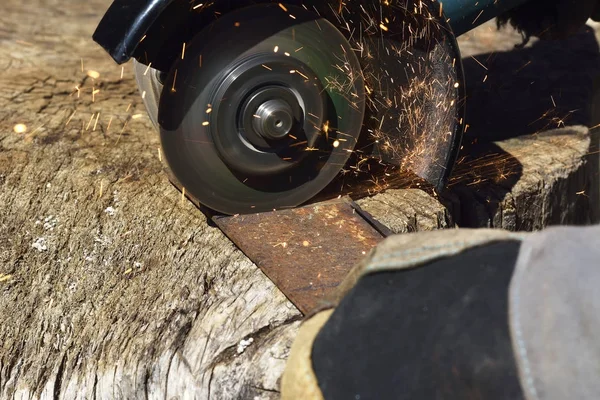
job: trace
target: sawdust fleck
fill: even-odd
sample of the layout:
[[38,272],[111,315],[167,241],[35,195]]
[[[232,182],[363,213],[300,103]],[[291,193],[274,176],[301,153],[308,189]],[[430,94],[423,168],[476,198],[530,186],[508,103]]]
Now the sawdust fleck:
[[242,354],[254,341],[254,339],[253,338],[249,338],[247,339],[242,339],[239,343],[237,349],[237,354]]
[[33,248],[39,251],[37,252],[42,252],[47,250],[47,248],[46,239],[42,237],[39,238],[38,237],[32,245],[32,249]]

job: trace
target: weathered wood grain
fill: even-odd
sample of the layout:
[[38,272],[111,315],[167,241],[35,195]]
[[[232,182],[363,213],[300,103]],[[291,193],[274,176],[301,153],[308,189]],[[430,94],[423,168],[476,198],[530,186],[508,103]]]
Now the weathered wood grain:
[[[0,398],[89,399],[179,398],[184,399],[277,399],[278,382],[301,316],[271,282],[168,182],[159,159],[158,139],[144,111],[129,65],[123,73],[89,38],[110,0],[73,1],[41,0],[34,6],[14,0],[6,0],[0,19],[0,151]],[[513,229],[537,229],[549,223],[589,223],[598,205],[590,200],[599,168],[591,155],[594,140],[582,130],[568,130],[531,138],[502,141],[496,145],[519,162],[517,181],[493,182],[470,185],[473,176],[464,171],[440,202],[418,189],[392,190],[358,202],[395,232],[443,228],[466,224],[502,226]],[[487,196],[480,193],[494,193],[495,212],[488,208]],[[28,126],[25,133],[16,133],[13,129],[18,123]]]

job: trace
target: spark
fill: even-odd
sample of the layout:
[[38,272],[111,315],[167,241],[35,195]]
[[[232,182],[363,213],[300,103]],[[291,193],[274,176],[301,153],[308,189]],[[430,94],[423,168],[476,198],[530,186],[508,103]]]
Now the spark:
[[97,114],[93,128],[93,130],[91,131],[95,131],[97,126],[100,115],[100,112],[97,113],[99,114]]
[[329,137],[329,121],[326,121],[323,125],[322,130],[325,134],[326,136],[327,141]]
[[483,13],[484,11],[484,10],[483,8],[474,20],[473,20],[472,24],[474,25],[475,23]]
[[306,80],[309,80],[309,77],[301,72],[301,71],[296,70],[296,72]]
[[21,124],[17,124],[13,127],[13,131],[18,134],[22,134],[26,132],[27,131],[27,127],[25,124],[19,123]]
[[113,117],[111,116],[108,123],[106,131],[107,134],[109,130],[113,119]]
[[95,114],[94,112],[91,116],[89,121],[85,129],[86,132],[90,127],[95,116]]
[[178,71],[176,68],[174,75],[173,83],[171,88],[171,92],[176,92],[176,89],[175,88],[177,76]]
[[515,74],[519,72],[526,67],[532,63],[532,61],[528,61],[528,62],[523,65],[523,66],[519,68],[514,72]]
[[128,118],[124,123],[122,128],[117,139],[116,144],[118,144],[119,143],[122,136],[128,124],[129,120]]
[[300,141],[302,142],[295,143],[290,145],[289,147],[292,148],[290,147],[295,147],[307,144],[309,142],[305,141]]
[[78,110],[75,110],[68,119],[65,124],[65,127],[68,126],[71,121],[75,115],[77,111]]
[[488,68],[476,58],[473,56],[471,56],[472,59],[483,68],[486,70],[488,70]]

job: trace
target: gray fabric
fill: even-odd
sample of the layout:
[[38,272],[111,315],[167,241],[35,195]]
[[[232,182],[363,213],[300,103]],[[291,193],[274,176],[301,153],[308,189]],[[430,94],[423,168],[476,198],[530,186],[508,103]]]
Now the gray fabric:
[[377,247],[365,270],[365,274],[377,271],[404,269],[422,265],[434,260],[455,255],[467,249],[488,244],[494,242],[508,240],[520,240],[525,237],[527,233],[517,233],[496,229],[467,229],[459,228],[457,229],[432,231],[401,235],[395,235],[388,238]]
[[580,399],[600,399],[600,226],[590,227],[568,227],[552,228],[530,235],[523,241],[509,293],[510,323],[513,345],[520,373],[523,390],[529,400]]
[[600,226],[588,227],[555,227],[534,233],[511,233],[506,231],[490,229],[459,229],[434,231],[391,236],[381,243],[352,271],[344,282],[331,305],[335,306],[364,274],[417,267],[439,258],[450,257],[470,248],[504,240],[521,240],[522,244],[509,291],[509,320],[514,351],[520,374],[521,385],[528,400],[600,399]]

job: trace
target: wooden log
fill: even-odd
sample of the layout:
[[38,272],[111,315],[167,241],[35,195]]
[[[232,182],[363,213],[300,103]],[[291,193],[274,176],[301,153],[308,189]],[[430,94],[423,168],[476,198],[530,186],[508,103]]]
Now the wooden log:
[[[109,0],[92,0],[87,2],[46,0],[35,8],[16,0],[6,0],[0,24],[0,193],[0,398],[31,399],[132,399],[137,398],[278,399],[279,380],[301,316],[271,282],[169,183],[162,171],[158,139],[144,110],[129,67],[123,72],[89,38]],[[391,190],[358,202],[396,233],[474,224],[533,230],[551,223],[590,222],[598,204],[584,199],[597,184],[598,161],[586,156],[594,142],[584,130],[569,129],[533,138],[513,139],[497,144],[522,165],[518,180],[509,186],[489,181],[486,187],[470,185],[468,173],[455,181],[451,192],[441,202],[417,189]],[[490,213],[484,193],[505,193],[495,197],[501,213]],[[576,210],[586,200],[588,209],[582,214]]]
[[510,139],[484,146],[485,153],[458,164],[449,190],[441,196],[440,202],[420,189],[391,190],[358,201],[359,205],[376,219],[386,225],[395,233],[399,233],[446,228],[456,225],[460,227],[492,227],[513,230],[538,230],[550,225],[567,224],[588,224],[597,222],[600,217],[598,195],[598,135],[591,135],[587,128],[579,126],[543,132],[538,134]]
[[[538,230],[550,225],[579,224],[597,223],[599,216],[597,135],[592,136],[586,127],[570,127],[502,141],[493,146],[501,150],[490,156],[457,168],[461,173],[467,168],[468,183],[462,183],[452,186],[452,195],[459,201],[451,206],[456,220],[464,227],[493,227],[511,230]],[[493,157],[493,163],[489,166],[486,161]],[[484,178],[484,182],[472,184]]]

